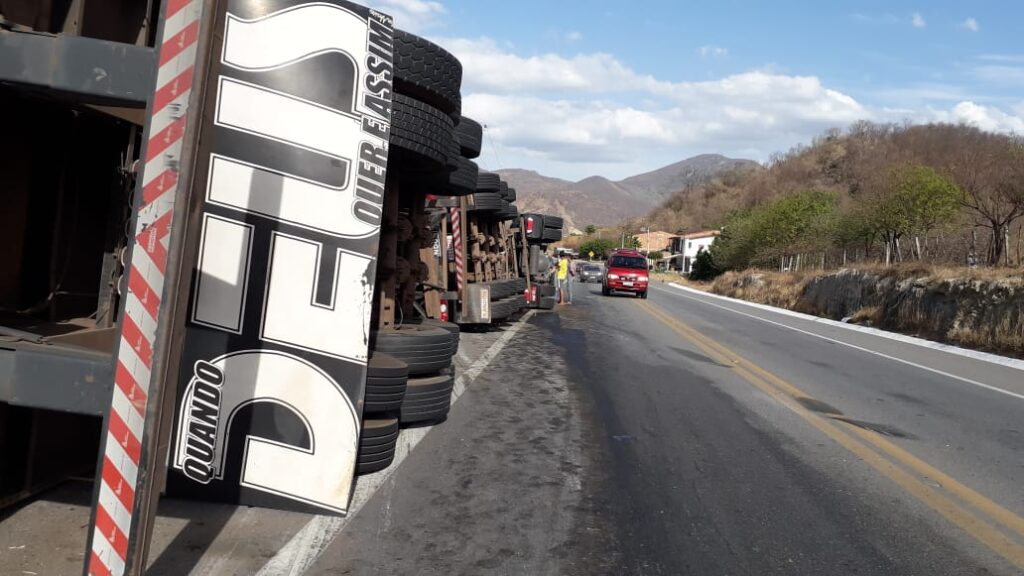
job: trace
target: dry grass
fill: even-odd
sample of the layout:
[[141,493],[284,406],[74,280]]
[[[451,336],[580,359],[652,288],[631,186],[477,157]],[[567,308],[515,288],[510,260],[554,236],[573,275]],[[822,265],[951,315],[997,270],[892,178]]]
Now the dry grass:
[[990,324],[981,329],[975,326],[959,326],[947,332],[946,339],[966,347],[975,348],[1022,357],[1024,357],[1024,325],[1018,317],[1016,323],[1007,315],[1001,321]]
[[652,282],[669,283],[673,282],[680,283],[686,278],[676,273],[672,273],[656,271],[652,271],[650,274],[650,279]]
[[787,273],[747,270],[742,272],[728,272],[715,279],[711,285],[711,292],[732,297],[789,309],[798,309],[800,297],[807,282],[814,275],[802,272]]
[[690,280],[686,277],[675,272],[652,272],[650,275],[652,282],[669,283],[675,283],[702,291],[711,291],[711,283],[707,282],[698,282]]
[[884,320],[884,312],[881,306],[867,306],[859,309],[850,316],[849,322],[857,324],[862,324],[870,326],[880,325]]
[[[1020,270],[1008,269],[941,267],[914,263],[895,266],[860,266],[850,269],[865,273],[841,278],[827,290],[843,290],[837,286],[859,287],[852,292],[864,295],[862,300],[850,302],[853,311],[815,309],[814,296],[805,296],[805,288],[812,279],[836,273],[820,271],[788,273],[754,270],[726,273],[712,282],[711,291],[718,294],[817,315],[847,315],[850,322],[869,325],[947,342],[962,346],[1016,356],[1024,358],[1024,275]],[[820,304],[822,284],[816,288]],[[897,282],[878,282],[886,277]],[[905,280],[914,280],[909,286]]]
[[852,266],[848,268],[875,274],[881,277],[890,277],[900,281],[909,279],[936,280],[962,280],[988,282],[997,282],[1003,285],[1024,286],[1024,271],[1015,268],[965,267],[945,266],[914,262],[909,262],[887,267],[882,264],[866,264]]

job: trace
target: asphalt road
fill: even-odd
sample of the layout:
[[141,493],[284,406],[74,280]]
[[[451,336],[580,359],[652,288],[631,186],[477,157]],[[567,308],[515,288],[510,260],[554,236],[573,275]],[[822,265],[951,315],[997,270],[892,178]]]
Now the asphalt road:
[[1020,574],[1024,569],[1024,373],[1008,367],[660,286],[652,287],[649,300],[600,296],[598,284],[577,286],[574,304],[534,317],[456,404],[447,422],[433,430],[320,557],[310,574],[690,574],[702,575],[839,574],[921,575]]

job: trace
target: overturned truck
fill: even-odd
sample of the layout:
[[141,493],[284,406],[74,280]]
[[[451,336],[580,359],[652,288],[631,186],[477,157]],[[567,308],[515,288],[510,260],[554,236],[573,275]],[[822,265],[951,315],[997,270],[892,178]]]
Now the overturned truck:
[[[459,332],[443,308],[461,309],[459,290],[445,285],[456,269],[445,247],[453,213],[470,207],[481,177],[471,158],[479,153],[480,125],[461,116],[461,65],[449,52],[426,40],[393,28],[389,16],[343,0],[309,3],[287,0],[0,0],[0,109],[5,121],[0,267],[0,507],[12,506],[73,476],[95,478],[93,528],[85,559],[91,573],[139,573],[145,559],[148,530],[158,494],[344,514],[355,474],[378,471],[390,465],[403,424],[442,421],[449,410]],[[499,205],[501,250],[518,253],[508,200]],[[521,263],[494,270],[491,281],[520,279]]]

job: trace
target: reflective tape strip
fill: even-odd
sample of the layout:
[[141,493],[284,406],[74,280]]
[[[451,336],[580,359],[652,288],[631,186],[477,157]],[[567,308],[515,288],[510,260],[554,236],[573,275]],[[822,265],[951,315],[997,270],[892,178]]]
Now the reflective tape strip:
[[459,208],[450,208],[451,212],[452,228],[455,259],[455,264],[457,284],[457,289],[460,290],[464,287],[464,276],[465,272],[464,267],[464,263],[465,255],[462,249],[461,212]]
[[97,576],[121,576],[130,562],[129,554],[134,516],[142,503],[136,499],[148,400],[151,396],[153,356],[161,304],[165,299],[165,277],[168,243],[172,222],[175,196],[179,181],[178,173],[196,60],[202,0],[166,0],[155,90],[152,94],[145,162],[141,176],[142,196],[135,223],[135,233],[124,316],[121,320],[121,341],[118,348],[117,367],[99,480],[101,484],[91,535],[92,548],[89,553],[88,573]]

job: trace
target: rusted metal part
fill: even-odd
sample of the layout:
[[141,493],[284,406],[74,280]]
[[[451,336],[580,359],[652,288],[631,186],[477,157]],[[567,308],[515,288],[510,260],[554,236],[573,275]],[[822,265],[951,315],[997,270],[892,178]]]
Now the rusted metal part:
[[[425,268],[425,276],[423,280],[426,284],[443,287],[445,282],[439,273],[441,258],[444,258],[445,252],[442,251],[440,257],[435,257],[434,253],[432,248],[421,248],[420,253],[421,263]],[[434,318],[440,318],[440,313],[441,295],[438,290],[425,287],[424,292],[424,302],[426,311],[429,317]]]
[[380,237],[378,261],[378,279],[380,296],[378,314],[378,328],[389,328],[395,326],[396,310],[396,296],[397,286],[395,275],[397,269],[398,247],[398,236],[400,175],[399,171],[389,171],[384,198],[383,213],[384,220]]

